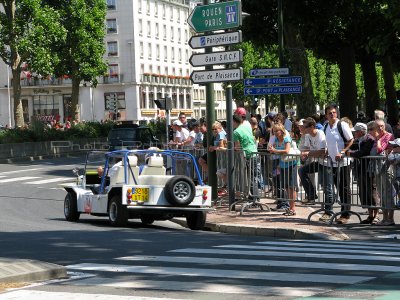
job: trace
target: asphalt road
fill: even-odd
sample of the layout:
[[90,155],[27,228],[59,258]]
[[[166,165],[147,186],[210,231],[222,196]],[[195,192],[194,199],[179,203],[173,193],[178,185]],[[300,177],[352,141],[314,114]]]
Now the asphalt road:
[[67,266],[72,278],[65,281],[57,281],[0,294],[0,299],[133,299],[137,297],[187,299],[259,299],[273,296],[277,299],[292,299],[317,296],[348,298],[354,297],[371,299],[385,295],[400,298],[397,291],[400,274],[400,244],[395,240],[338,242],[332,241],[287,241],[269,240],[264,237],[247,237],[208,232],[193,232],[171,222],[159,222],[147,227],[138,222],[130,222],[126,228],[114,228],[109,226],[107,218],[83,216],[77,224],[64,221],[63,210],[63,200],[66,193],[58,184],[74,179],[72,168],[82,166],[83,157],[46,160],[38,162],[0,165],[0,257],[35,259]]

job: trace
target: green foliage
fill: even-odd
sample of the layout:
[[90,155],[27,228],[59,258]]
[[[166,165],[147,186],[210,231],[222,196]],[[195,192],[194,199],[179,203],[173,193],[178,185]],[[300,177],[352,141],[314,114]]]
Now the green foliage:
[[92,122],[80,123],[71,127],[70,129],[61,130],[53,128],[49,128],[43,123],[39,121],[34,121],[28,128],[9,129],[0,131],[0,144],[47,141],[62,140],[75,140],[83,138],[92,138],[107,137],[109,132],[114,124],[113,122],[106,122],[102,123],[96,122]]
[[159,118],[156,120],[154,120],[148,123],[149,128],[151,129],[154,135],[159,136],[165,135],[166,131],[166,119],[164,118]]

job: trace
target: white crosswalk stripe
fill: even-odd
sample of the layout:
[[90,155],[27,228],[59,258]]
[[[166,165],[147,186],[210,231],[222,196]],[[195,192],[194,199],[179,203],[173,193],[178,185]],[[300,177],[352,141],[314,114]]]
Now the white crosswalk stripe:
[[22,176],[24,177],[19,177],[3,179],[0,179],[0,183],[8,183],[10,182],[21,181],[35,179],[39,178],[41,177],[31,176]]
[[388,243],[322,241],[281,241],[275,240],[242,245],[229,244],[203,248],[184,248],[167,251],[165,255],[139,255],[119,257],[115,258],[118,264],[84,263],[67,266],[70,271],[97,273],[96,277],[73,281],[76,286],[99,286],[131,289],[129,288],[172,291],[232,294],[249,294],[269,296],[298,297],[306,297],[326,292],[345,285],[365,282],[387,274],[400,272],[400,244]]
[[57,182],[76,181],[76,178],[64,177],[60,178],[56,178],[46,179],[36,181],[24,182],[24,184],[28,184],[37,185],[44,184],[53,183]]

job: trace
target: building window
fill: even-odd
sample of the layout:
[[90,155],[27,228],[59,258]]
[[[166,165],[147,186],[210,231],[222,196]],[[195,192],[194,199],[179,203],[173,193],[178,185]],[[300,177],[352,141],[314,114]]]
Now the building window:
[[118,56],[118,43],[115,41],[111,41],[113,42],[107,42],[107,46],[108,56]]
[[156,59],[159,60],[160,60],[160,48],[158,44],[156,47]]
[[148,0],[146,2],[146,11],[147,15],[150,15],[150,1]]
[[142,36],[143,34],[143,28],[142,19],[139,19],[139,35]]
[[167,46],[164,46],[164,61],[167,62],[168,60],[168,55]]
[[59,97],[61,96],[47,95],[34,95],[33,98],[33,114],[36,116],[52,116],[55,118],[60,115],[59,114],[59,104],[60,100]]
[[185,51],[185,63],[188,64],[189,62],[189,53],[187,49]]
[[182,38],[181,34],[181,30],[182,29],[178,28],[178,42],[181,43]]
[[175,27],[171,26],[170,31],[171,37],[170,35],[171,38],[172,43],[174,40],[174,28]]
[[119,69],[118,64],[109,64],[108,68],[109,70],[109,77],[112,78],[118,78],[119,76]]
[[116,1],[114,0],[107,0],[107,6],[108,10],[115,10],[116,8]]
[[[106,107],[106,104],[108,100],[111,96],[117,95],[117,110],[125,110],[126,108],[125,93],[123,92],[111,92],[109,93],[104,93],[104,107]],[[119,119],[120,116],[116,117],[118,116],[111,115],[112,113],[110,112],[110,119],[115,119],[113,120]]]
[[142,0],[137,0],[138,2],[138,12],[141,13],[142,11]]
[[167,4],[163,3],[162,8],[162,13],[163,17],[162,15],[163,19],[166,19],[166,5]]
[[152,47],[151,43],[148,43],[148,59],[152,59]]
[[[174,62],[175,62],[175,51],[173,46],[171,49],[171,61]],[[174,71],[173,73],[175,73]]]
[[107,19],[106,23],[107,25],[107,33],[117,33],[117,24],[116,19]]
[[140,42],[140,58],[143,58],[144,56],[144,49],[143,42]]
[[163,25],[163,40],[166,40],[167,38],[167,30],[166,25]]
[[150,21],[147,21],[147,36],[150,37],[151,37],[151,25]]
[[173,15],[174,11],[172,6],[170,6],[170,21],[174,21]]
[[180,23],[181,22],[180,11],[178,8],[177,13],[177,22]]
[[155,1],[154,6],[154,14],[157,18],[158,14],[158,1]]
[[[178,49],[178,60],[180,64],[182,61],[182,53],[181,49]],[[181,76],[183,75],[181,74],[180,74]],[[182,73],[181,71],[180,73]]]
[[157,22],[155,25],[155,33],[156,39],[159,39],[159,25]]
[[191,100],[191,96],[190,94],[186,94],[186,107],[187,109],[191,109],[191,105],[192,101]]

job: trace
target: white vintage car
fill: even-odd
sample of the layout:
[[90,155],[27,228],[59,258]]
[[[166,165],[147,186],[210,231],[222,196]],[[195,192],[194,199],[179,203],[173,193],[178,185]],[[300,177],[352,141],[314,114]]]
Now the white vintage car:
[[[115,226],[124,226],[130,218],[139,218],[145,224],[150,224],[157,220],[168,220],[174,217],[186,217],[188,227],[193,230],[201,230],[205,224],[207,211],[211,210],[211,187],[203,183],[195,157],[188,153],[170,150],[159,151],[155,150],[121,150],[117,151],[106,152],[93,151],[88,153],[86,161],[84,175],[78,175],[77,184],[67,184],[63,185],[67,193],[64,203],[64,214],[67,221],[78,221],[81,213],[97,216],[108,216],[111,224]],[[103,165],[103,174],[99,176],[98,167]]]

